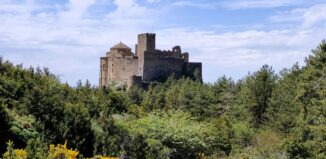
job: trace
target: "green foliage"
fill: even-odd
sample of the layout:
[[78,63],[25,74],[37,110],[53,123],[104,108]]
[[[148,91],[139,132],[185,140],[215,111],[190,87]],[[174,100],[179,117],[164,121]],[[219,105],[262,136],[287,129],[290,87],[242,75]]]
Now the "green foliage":
[[274,154],[281,151],[280,147],[281,147],[283,141],[282,140],[282,136],[278,133],[272,130],[268,129],[266,130],[261,130],[255,134],[254,138],[253,139],[254,144],[257,148],[258,151],[266,157],[263,158],[270,158],[269,154]]
[[300,79],[300,75],[302,71],[297,64],[290,69],[286,69],[281,72],[281,77],[272,94],[271,100],[269,106],[267,110],[267,114],[268,120],[266,123],[271,126],[277,130],[286,134],[291,133],[292,129],[299,125],[300,120],[303,111],[301,104],[297,99],[297,95],[298,85]]
[[244,105],[245,109],[247,109],[250,113],[251,114],[250,119],[254,127],[260,127],[262,123],[266,121],[265,117],[269,101],[272,95],[273,90],[276,84],[277,76],[272,69],[272,68],[267,65],[264,65],[260,70],[254,73],[246,78],[242,87],[239,93],[240,104]]
[[47,149],[48,145],[45,144],[38,138],[34,139],[30,139],[27,144],[26,150],[29,155],[28,155],[27,159],[42,159],[46,158],[46,154],[48,150]]
[[91,121],[89,113],[87,108],[84,106],[80,104],[73,104],[69,103],[65,106],[64,115],[64,126],[65,124],[63,137],[68,140],[72,142],[70,143],[75,146],[78,150],[82,151],[87,156],[92,156],[93,148],[94,147],[88,146],[93,144],[93,133],[91,130]]
[[94,144],[94,154],[100,154],[104,156],[119,156],[121,148],[120,147],[120,143],[123,138],[122,138],[121,134],[123,134],[120,129],[116,126],[113,119],[111,115],[108,114],[103,112],[97,120],[93,120],[92,123],[92,130],[94,133],[94,139],[95,137]]
[[[46,68],[23,68],[23,65],[15,65],[0,58],[0,154],[6,154],[5,158],[14,158],[16,154],[25,157],[39,159],[48,157],[48,144],[54,153],[70,152],[74,157],[79,156],[79,158],[95,156],[115,156],[128,159],[147,158],[160,158],[164,159],[173,158],[296,158],[326,158],[326,79],[326,44],[324,40],[306,60],[306,64],[300,68],[298,64],[277,74],[268,65],[264,65],[261,69],[236,82],[222,75],[215,83],[202,83],[201,79],[197,79],[195,73],[193,79],[185,78],[177,79],[172,76],[162,83],[153,83],[144,89],[135,87],[128,91],[124,85],[115,87],[99,88],[91,85],[89,81],[83,82],[78,80],[76,88],[62,82]],[[69,147],[77,148],[79,152],[65,148],[67,144],[56,147],[51,144],[63,143],[68,139]],[[14,141],[16,150],[12,145],[6,146],[8,140]]]
[[326,92],[326,84],[325,80],[326,70],[326,41],[324,41],[316,48],[318,49],[311,51],[314,53],[306,59],[306,64],[303,68],[298,85],[298,100],[302,109],[303,114],[301,120],[301,125],[296,130],[297,141],[299,138],[299,143],[294,139],[292,149],[303,149],[304,154],[290,153],[294,156],[308,156],[312,158],[325,158],[326,142],[325,143],[326,135],[325,137],[326,123]]
[[147,145],[146,154],[146,158],[151,159],[159,158],[162,159],[169,159],[170,153],[171,153],[171,149],[164,145],[163,145],[161,141],[154,139],[147,139],[146,141]]
[[7,143],[7,150],[3,155],[3,159],[27,159],[28,154],[25,150],[21,149],[14,149],[14,144],[13,142],[9,140]]
[[0,149],[1,155],[6,149],[5,150],[6,144],[4,143],[8,141],[5,141],[9,138],[10,130],[9,131],[10,127],[9,118],[7,107],[3,104],[3,102],[0,97],[0,137]]
[[136,86],[134,88],[133,86],[131,90],[129,90],[128,95],[128,96],[132,103],[133,103],[139,106],[139,104],[140,106],[143,99],[143,96],[144,90]]
[[299,98],[303,105],[304,111],[304,119],[310,124],[315,125],[326,124],[325,114],[326,114],[326,84],[325,76],[326,74],[326,41],[323,41],[316,50],[313,50],[313,54],[309,56],[306,60],[306,65],[303,69],[303,72],[301,77],[301,81],[299,84]]
[[[150,113],[146,116],[139,119],[134,119],[126,117],[127,119],[118,120],[118,124],[128,131],[136,136],[140,135],[144,137],[148,148],[152,153],[154,148],[157,152],[157,148],[150,146],[155,146],[159,145],[159,150],[158,154],[170,154],[172,158],[196,158],[198,154],[203,153],[210,153],[210,151],[213,147],[213,142],[217,140],[214,136],[214,126],[210,123],[205,123],[199,122],[188,114],[184,112],[180,111],[170,111],[166,112],[156,112]],[[150,156],[150,154],[146,154]]]
[[[252,145],[252,139],[254,132],[253,128],[251,128],[251,127],[248,123],[244,122],[239,122],[232,125],[233,131],[233,139],[234,145],[240,148],[246,147]],[[236,148],[235,146],[234,148]]]
[[136,159],[146,158],[146,154],[147,142],[146,144],[145,139],[142,135],[136,134],[129,134],[128,132],[124,132],[124,137],[121,143],[120,142],[122,149],[121,154],[122,158],[131,159],[138,158]]
[[199,69],[195,69],[193,73],[193,78],[195,81],[202,82],[202,77],[201,79],[202,75]]

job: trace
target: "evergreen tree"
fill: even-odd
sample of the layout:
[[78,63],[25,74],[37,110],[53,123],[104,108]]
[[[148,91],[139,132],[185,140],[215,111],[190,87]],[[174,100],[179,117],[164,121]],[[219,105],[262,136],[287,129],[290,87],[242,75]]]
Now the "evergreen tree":
[[299,115],[303,112],[300,104],[297,98],[298,85],[302,71],[298,65],[299,64],[295,64],[291,69],[287,69],[283,70],[280,74],[281,76],[272,94],[271,101],[267,109],[267,113],[266,115],[267,119],[266,124],[271,126],[277,130],[287,134],[294,128],[298,125],[301,120]]
[[239,95],[240,101],[240,105],[244,105],[245,108],[247,108],[251,115],[251,121],[254,127],[259,127],[265,121],[265,117],[269,101],[272,95],[272,92],[276,84],[277,76],[272,69],[272,68],[267,65],[264,65],[260,70],[247,77],[241,89],[241,91]]
[[[290,139],[289,149],[288,149],[291,156],[299,156],[307,158],[326,158],[326,139],[326,81],[326,41],[324,41],[316,48],[318,49],[311,51],[314,53],[306,59],[306,66],[303,67],[303,72],[300,78],[298,94],[298,98],[303,109],[303,125],[297,129],[295,136],[291,141]],[[304,151],[292,151],[296,149],[301,149]]]

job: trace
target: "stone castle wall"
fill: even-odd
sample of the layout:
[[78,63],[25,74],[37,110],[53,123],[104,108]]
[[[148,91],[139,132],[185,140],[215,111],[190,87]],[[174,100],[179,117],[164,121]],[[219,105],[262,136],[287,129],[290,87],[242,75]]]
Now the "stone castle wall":
[[102,86],[106,85],[106,83],[108,80],[108,69],[107,58],[105,57],[101,57],[100,62],[100,72],[99,85]]
[[144,67],[143,80],[146,81],[163,81],[169,77],[170,75],[175,74],[175,76],[180,77],[183,75],[184,71],[185,62],[182,58],[164,57],[160,56],[160,54],[158,54],[151,52],[145,52],[145,58]]
[[[189,62],[188,64],[187,62],[187,67],[185,68],[187,68],[186,72],[187,76],[192,78],[194,79],[199,77],[195,77],[195,76],[199,76],[200,79],[198,80],[202,81],[202,63],[198,62]],[[196,72],[197,70],[198,72]],[[197,75],[195,74],[197,73]]]
[[110,81],[123,82],[127,82],[130,76],[139,74],[138,73],[137,71],[138,65],[138,59],[134,57],[117,57],[113,58],[109,58],[108,61],[108,76]]
[[164,81],[173,74],[177,77],[186,76],[193,78],[195,78],[195,74],[201,78],[202,71],[202,67],[201,63],[189,63],[189,53],[181,53],[181,47],[177,46],[173,47],[172,50],[167,51],[163,50],[155,50],[155,34],[146,33],[138,35],[138,41],[135,46],[136,54],[132,53],[130,48],[121,42],[113,47],[111,49],[106,55],[106,57],[101,57],[100,86],[106,86],[110,82],[128,83],[128,88],[134,85],[140,85],[140,81],[148,83],[150,82],[159,81],[159,82]]

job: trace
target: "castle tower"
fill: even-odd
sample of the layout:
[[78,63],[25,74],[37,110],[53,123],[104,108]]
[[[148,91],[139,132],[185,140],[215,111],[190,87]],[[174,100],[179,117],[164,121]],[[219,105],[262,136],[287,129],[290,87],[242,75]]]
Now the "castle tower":
[[145,86],[152,82],[159,82],[164,81],[173,74],[178,78],[183,76],[201,80],[202,72],[202,64],[195,62],[189,62],[189,54],[186,52],[182,52],[181,47],[177,46],[173,47],[172,50],[165,51],[156,49],[156,35],[153,33],[145,33],[143,34],[139,34],[135,49],[136,55],[131,52],[131,48],[121,42],[111,48],[109,52],[107,52],[105,57],[101,57],[100,62],[100,72],[99,85],[103,87],[111,84],[118,85],[122,85],[127,84],[129,89],[133,86]]
[[139,34],[138,37],[138,41],[136,47],[136,54],[138,57],[138,66],[139,76],[143,76],[144,69],[145,53],[146,52],[155,52],[155,34],[151,33],[147,33],[143,34]]

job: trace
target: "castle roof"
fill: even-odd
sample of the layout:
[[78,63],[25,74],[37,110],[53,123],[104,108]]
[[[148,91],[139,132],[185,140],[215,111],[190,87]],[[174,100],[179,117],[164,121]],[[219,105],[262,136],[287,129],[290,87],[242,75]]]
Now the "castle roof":
[[132,49],[123,43],[121,42],[120,42],[117,44],[110,48],[113,49]]

